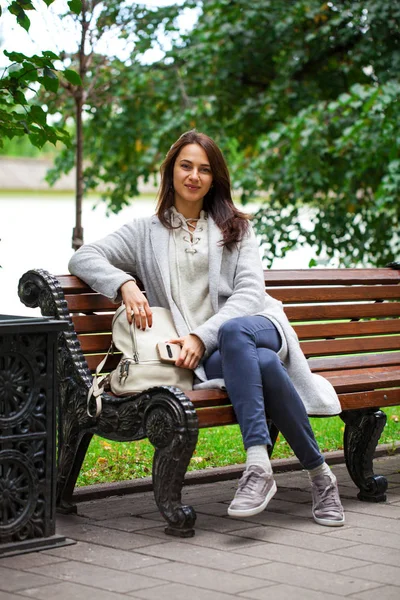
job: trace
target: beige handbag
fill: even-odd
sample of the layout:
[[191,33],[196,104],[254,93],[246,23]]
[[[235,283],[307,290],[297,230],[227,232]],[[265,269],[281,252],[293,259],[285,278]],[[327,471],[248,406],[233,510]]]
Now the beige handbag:
[[[134,321],[131,325],[127,319],[125,306],[121,305],[117,310],[112,321],[112,344],[106,356],[98,366],[88,396],[88,414],[93,417],[89,408],[89,404],[92,394],[96,399],[96,417],[101,413],[101,395],[104,385],[108,381],[113,394],[119,396],[132,395],[154,386],[161,385],[174,386],[184,390],[192,389],[193,383],[193,371],[162,362],[160,360],[156,347],[158,342],[162,342],[179,337],[175,328],[170,310],[160,307],[151,307],[153,318],[153,326],[143,331],[137,328]],[[121,352],[122,356],[117,368],[108,375],[99,377],[113,345]]]

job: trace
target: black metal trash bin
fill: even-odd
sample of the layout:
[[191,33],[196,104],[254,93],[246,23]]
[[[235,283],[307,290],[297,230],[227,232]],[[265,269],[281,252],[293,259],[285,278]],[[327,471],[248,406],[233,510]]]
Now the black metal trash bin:
[[35,318],[0,315],[0,557],[69,544],[74,542],[55,532],[56,435],[56,416],[57,394],[56,353],[58,333],[66,328],[66,323],[48,318]]

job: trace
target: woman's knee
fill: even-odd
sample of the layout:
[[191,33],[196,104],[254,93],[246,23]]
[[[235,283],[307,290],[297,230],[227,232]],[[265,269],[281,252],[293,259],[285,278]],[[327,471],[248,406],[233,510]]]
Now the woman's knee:
[[267,348],[257,348],[261,373],[264,374],[268,373],[269,375],[273,373],[280,373],[285,371],[284,367],[279,357],[275,351]]
[[243,327],[245,326],[247,317],[236,317],[224,322],[220,327],[218,333],[218,340],[219,346],[223,342],[229,341],[231,339],[237,337],[238,333],[243,331]]

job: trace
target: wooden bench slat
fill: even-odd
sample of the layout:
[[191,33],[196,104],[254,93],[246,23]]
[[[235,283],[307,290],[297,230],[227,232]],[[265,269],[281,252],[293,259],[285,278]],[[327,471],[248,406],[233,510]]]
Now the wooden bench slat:
[[266,288],[266,292],[271,296],[280,300],[284,303],[293,303],[298,304],[305,303],[328,302],[341,302],[359,300],[361,301],[374,300],[400,299],[400,285],[395,285],[367,285],[351,287],[350,286],[336,287],[326,287],[304,288],[299,287],[278,289]]
[[360,284],[374,284],[378,283],[383,284],[400,283],[400,271],[388,268],[383,268],[365,269],[361,268],[333,269],[325,269],[311,268],[309,269],[297,269],[293,270],[285,269],[278,269],[264,270],[264,277],[266,285],[283,286],[289,286],[294,283],[305,285],[317,285],[324,284],[328,285],[341,284],[355,285]]
[[328,321],[344,319],[361,319],[371,317],[379,318],[384,317],[400,317],[400,303],[394,302],[381,303],[377,302],[375,303],[357,304],[355,305],[351,304],[292,306],[285,307],[285,312],[289,320],[298,322],[305,321],[327,320]]
[[364,372],[357,375],[325,375],[335,388],[337,393],[346,393],[356,391],[363,391],[394,387],[400,387],[400,371],[397,369],[393,371],[365,374]]
[[380,320],[368,321],[324,323],[312,324],[294,325],[294,328],[300,340],[308,340],[322,338],[332,338],[356,336],[356,337],[400,333],[400,319],[388,319],[386,320]]
[[396,350],[400,348],[400,336],[395,335],[393,336],[380,336],[369,338],[358,338],[301,342],[301,347],[306,357],[319,356],[325,356],[341,354],[349,354],[361,352]]
[[[93,374],[96,369],[99,363],[105,358],[106,352],[99,354],[84,355],[89,369]],[[121,358],[121,353],[116,353],[109,356],[103,372],[105,373],[109,372],[117,367],[119,362]]]
[[70,275],[56,275],[56,278],[60,284],[64,291],[64,294],[72,294],[76,293],[79,294],[83,292],[94,292],[89,286],[76,276]]
[[70,312],[101,311],[110,311],[114,312],[118,308],[118,304],[116,304],[101,294],[90,294],[82,293],[74,295],[67,294],[65,297]]
[[339,399],[343,410],[350,410],[359,409],[360,407],[369,408],[378,408],[383,407],[396,406],[400,404],[400,389],[384,390],[380,390],[365,392],[360,392],[345,394],[339,394]]
[[400,352],[394,352],[392,353],[380,353],[367,355],[331,357],[327,358],[312,358],[308,360],[311,370],[316,373],[324,371],[328,371],[339,370],[343,368],[361,368],[390,365],[396,365],[400,368]]
[[327,370],[320,373],[322,375],[327,378],[342,377],[346,377],[350,380],[354,375],[357,379],[361,376],[367,380],[369,377],[375,381],[377,375],[382,374],[383,379],[388,375],[393,376],[393,373],[396,373],[400,377],[399,365],[386,365],[383,367],[379,366],[364,368],[363,369],[357,368],[352,369],[350,368],[345,368],[341,370]]
[[113,314],[102,314],[98,315],[87,315],[89,316],[73,315],[72,320],[75,330],[78,334],[83,333],[111,333],[111,328],[112,324]]
[[78,335],[82,350],[85,353],[90,353],[107,352],[110,346],[112,337],[110,332],[109,334],[83,335]]

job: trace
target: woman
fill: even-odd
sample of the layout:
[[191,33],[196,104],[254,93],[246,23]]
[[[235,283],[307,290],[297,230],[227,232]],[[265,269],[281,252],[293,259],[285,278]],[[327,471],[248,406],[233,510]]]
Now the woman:
[[[306,414],[338,414],[341,409],[336,393],[327,380],[312,374],[280,302],[265,294],[263,271],[255,237],[247,218],[232,203],[229,173],[221,151],[209,137],[193,130],[183,134],[171,147],[161,168],[161,179],[156,216],[135,220],[100,241],[82,247],[70,260],[70,271],[84,280],[95,290],[117,301],[123,299],[129,320],[134,319],[141,329],[152,326],[151,306],[162,306],[171,309],[179,339],[168,341],[181,345],[181,351],[176,366],[195,370],[195,388],[226,386],[239,423],[247,456],[245,470],[227,513],[233,517],[252,516],[264,510],[277,490],[267,450],[271,443],[266,420],[267,414],[285,437],[310,477],[313,502],[312,514],[316,522],[328,526],[344,525],[344,515],[335,478],[319,450]],[[135,272],[146,288],[145,297],[129,274]]]

